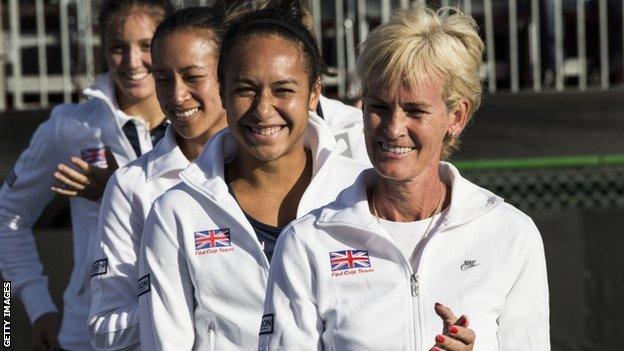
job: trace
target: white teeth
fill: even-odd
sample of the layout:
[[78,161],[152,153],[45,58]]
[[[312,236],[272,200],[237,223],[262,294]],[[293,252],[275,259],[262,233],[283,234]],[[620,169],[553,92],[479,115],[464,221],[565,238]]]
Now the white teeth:
[[193,108],[188,110],[182,111],[174,111],[174,116],[177,118],[186,118],[190,117],[198,111],[198,108]]
[[148,76],[148,72],[144,71],[145,72],[141,72],[131,73],[127,74],[127,77],[131,80],[140,80]]
[[280,131],[283,127],[281,126],[277,126],[275,127],[265,127],[261,128],[255,127],[251,127],[253,133],[258,134],[265,136],[271,135],[276,133]]
[[383,151],[390,152],[398,154],[406,154],[412,151],[414,149],[411,147],[400,147],[392,146],[386,143],[381,142],[381,147]]

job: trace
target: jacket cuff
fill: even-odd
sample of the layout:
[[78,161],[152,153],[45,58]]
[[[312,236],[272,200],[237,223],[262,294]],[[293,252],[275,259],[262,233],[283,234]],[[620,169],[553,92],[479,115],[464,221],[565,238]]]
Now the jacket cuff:
[[58,312],[57,308],[54,304],[48,291],[47,280],[29,284],[21,289],[20,297],[23,303],[30,320],[32,324],[43,314],[51,312]]

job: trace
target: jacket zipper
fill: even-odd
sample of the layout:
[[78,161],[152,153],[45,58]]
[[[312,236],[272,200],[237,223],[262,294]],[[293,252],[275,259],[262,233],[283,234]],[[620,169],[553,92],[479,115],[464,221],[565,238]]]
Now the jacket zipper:
[[418,311],[417,315],[419,327],[419,331],[421,342],[420,349],[425,350],[427,346],[424,343],[423,337],[425,334],[425,328],[424,317],[422,313],[424,306],[422,295],[421,283],[419,279],[419,275],[425,256],[426,251],[432,240],[434,240],[435,236],[446,229],[443,227],[438,230],[439,231],[432,232],[429,241],[424,245],[418,264],[416,272],[412,274],[410,282],[412,289],[412,296],[417,297]]
[[215,327],[214,322],[211,322],[208,327],[208,346],[210,351],[215,350],[216,341],[215,338]]
[[405,273],[407,273],[407,278],[409,282],[409,306],[410,310],[409,315],[409,327],[410,331],[409,344],[409,350],[417,350],[416,346],[418,343],[418,339],[416,333],[416,326],[414,322],[414,299],[418,298],[419,290],[418,279],[417,274],[413,273],[411,265],[396,246],[395,244],[390,241],[388,242],[394,249],[403,264],[403,268],[405,269]]
[[418,277],[417,273],[412,273],[410,280],[411,291],[412,297],[418,297],[419,295],[419,286]]

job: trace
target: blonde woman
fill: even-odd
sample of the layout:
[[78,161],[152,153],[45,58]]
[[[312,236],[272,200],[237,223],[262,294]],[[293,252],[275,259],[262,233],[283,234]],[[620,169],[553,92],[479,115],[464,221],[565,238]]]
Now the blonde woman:
[[544,253],[540,234],[530,218],[492,193],[469,182],[449,163],[443,162],[457,146],[459,136],[480,104],[481,84],[478,73],[482,62],[483,45],[473,20],[457,10],[443,9],[436,12],[421,4],[412,9],[395,13],[390,22],[376,29],[367,39],[359,59],[358,72],[364,86],[364,118],[366,146],[374,169],[363,172],[353,186],[345,190],[335,202],[312,212],[285,228],[276,246],[271,267],[259,349],[418,350],[549,350],[548,291]]

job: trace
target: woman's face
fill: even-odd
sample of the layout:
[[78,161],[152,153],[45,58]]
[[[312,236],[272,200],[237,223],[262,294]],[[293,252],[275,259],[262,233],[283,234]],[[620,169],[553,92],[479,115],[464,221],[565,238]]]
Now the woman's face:
[[377,172],[384,178],[403,181],[415,179],[426,171],[437,171],[444,139],[447,133],[460,132],[465,125],[467,105],[462,101],[456,111],[448,111],[442,98],[443,80],[437,77],[423,80],[414,87],[402,87],[391,91],[383,88],[367,86],[367,92],[364,101],[365,138],[369,157]]
[[208,133],[213,134],[225,126],[225,112],[222,107],[219,96],[219,86],[216,73],[218,59],[216,49],[212,40],[213,34],[210,30],[181,29],[159,38],[154,44],[153,70],[156,83],[156,93],[161,108],[177,132],[186,139],[193,139]]
[[[151,71],[150,43],[156,27],[155,21],[149,16],[147,11],[134,7],[126,16],[113,15],[119,18],[110,20],[107,25],[104,45],[106,60],[115,85],[117,96],[120,100],[120,104],[131,104],[139,102],[154,94],[154,82]],[[118,19],[125,19],[124,22]]]
[[230,57],[225,72],[225,83],[221,93],[222,102],[227,112],[228,126],[240,145],[255,158],[265,162],[275,160],[288,153],[303,147],[303,136],[307,126],[308,110],[316,106],[320,93],[320,84],[315,84],[311,92],[309,85],[305,59],[299,46],[276,35],[249,36],[235,43],[230,52]]

